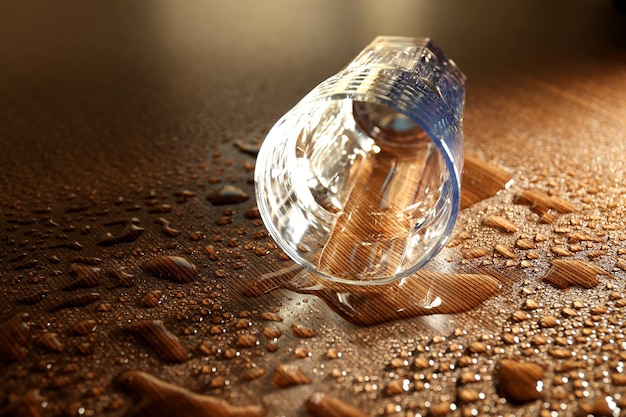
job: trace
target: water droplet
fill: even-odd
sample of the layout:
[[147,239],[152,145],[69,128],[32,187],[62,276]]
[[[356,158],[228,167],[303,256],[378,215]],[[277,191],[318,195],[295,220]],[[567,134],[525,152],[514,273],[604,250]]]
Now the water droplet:
[[474,248],[463,252],[462,256],[466,259],[475,259],[480,258],[487,255],[489,252],[489,250],[485,248]]
[[548,354],[556,358],[561,359],[567,359],[572,357],[573,353],[571,350],[563,348],[556,348],[548,350]]
[[517,310],[512,314],[511,319],[513,322],[518,323],[526,320],[530,318],[530,315],[525,311],[521,310]]
[[458,397],[459,401],[466,403],[468,403],[478,401],[481,397],[480,393],[478,390],[470,388],[462,388],[458,390]]
[[574,232],[569,235],[569,241],[572,242],[593,242],[597,243],[601,242],[601,239],[592,236],[586,233],[580,232]]
[[516,232],[518,228],[515,224],[508,220],[502,217],[494,215],[492,215],[482,220],[482,224],[486,226],[495,228],[499,230],[507,233],[511,233]]
[[189,198],[195,197],[196,193],[192,191],[183,189],[178,191],[174,192],[174,196],[177,197],[176,202],[178,204],[182,204],[187,202]]
[[16,271],[21,271],[23,270],[35,268],[39,263],[39,261],[35,259],[33,259],[21,264],[15,266],[14,269]]
[[515,259],[516,257],[515,253],[509,248],[506,246],[499,244],[498,244],[494,246],[494,250],[501,255],[506,258],[511,259]]
[[100,299],[100,293],[82,293],[61,300],[48,309],[49,312],[54,312],[63,309],[67,308],[80,307],[90,304]]
[[580,402],[580,415],[589,416],[598,416],[596,417],[604,416],[611,417],[621,415],[620,410],[617,405],[614,399],[610,396],[602,395],[595,398],[595,401],[591,401],[589,400]]
[[30,339],[30,333],[29,328],[26,322],[28,319],[28,314],[17,314],[0,325],[0,340],[3,340],[0,344],[0,363],[9,363],[24,358],[26,355],[26,350],[23,348]]
[[154,214],[161,214],[168,213],[172,211],[172,206],[168,204],[159,204],[161,205],[156,205],[149,209],[148,212]]
[[66,285],[61,288],[64,290],[69,291],[82,288],[93,288],[99,286],[101,283],[101,269],[84,265],[72,264],[70,266],[69,273],[76,278]]
[[613,385],[618,386],[626,386],[626,374],[620,373],[612,373],[611,376],[611,380]]
[[160,304],[162,300],[164,295],[161,290],[151,290],[141,298],[140,303],[145,307],[150,308],[155,307]]
[[97,324],[96,320],[91,319],[87,319],[79,322],[72,326],[70,330],[71,333],[78,336],[84,336],[96,330]]
[[176,256],[159,256],[148,261],[143,264],[142,267],[145,271],[157,277],[166,279],[173,282],[180,283],[187,283],[193,281],[200,273],[199,269],[193,264],[184,258]]
[[342,417],[367,417],[366,413],[336,397],[322,393],[314,393],[307,401],[305,405],[308,414],[312,417],[327,417],[331,416]]
[[235,140],[234,144],[237,148],[243,152],[253,156],[257,155],[261,146],[262,140],[246,141],[239,139]]
[[284,319],[275,313],[269,312],[262,312],[261,315],[261,317],[263,320],[275,322],[282,322],[283,320]]
[[71,262],[74,264],[81,264],[95,266],[93,265],[98,265],[102,263],[102,259],[97,257],[92,257],[81,256],[73,258]]
[[76,241],[72,241],[74,242],[66,242],[54,245],[49,246],[50,249],[63,249],[78,250],[83,250],[83,246],[80,242]]
[[567,248],[557,247],[551,247],[550,250],[552,253],[558,256],[562,256],[565,257],[569,256],[573,256],[573,253],[566,249]]
[[534,249],[535,245],[533,241],[529,239],[527,239],[521,238],[523,239],[518,239],[515,243],[515,244],[518,248],[527,250],[530,249]]
[[118,268],[109,272],[109,276],[113,277],[113,278],[117,279],[117,286],[122,286],[128,288],[132,287],[134,284],[134,275],[127,273],[124,268]]
[[259,210],[257,207],[253,207],[251,208],[250,208],[243,213],[244,218],[251,219],[260,219],[261,217]]
[[40,395],[38,390],[29,390],[26,394],[22,395],[12,394],[8,395],[9,405],[2,409],[2,415],[6,415],[8,417],[14,416],[19,417],[43,417],[43,403],[47,400]]
[[260,378],[266,374],[266,370],[257,367],[245,370],[242,374],[242,379],[245,381],[251,381]]
[[536,300],[532,299],[529,298],[524,301],[524,308],[528,310],[535,310],[540,308],[541,306]]
[[337,350],[334,348],[329,348],[326,353],[326,357],[329,359],[337,359],[342,357],[343,355],[343,353],[342,352]]
[[555,210],[561,213],[570,213],[576,211],[576,208],[569,202],[560,198],[548,195],[538,190],[525,190],[515,196],[514,201],[515,204],[522,204],[530,206],[532,210],[541,214],[547,212],[549,208]]
[[139,320],[127,327],[128,330],[138,335],[156,352],[165,360],[174,363],[181,363],[186,361],[189,356],[187,349],[181,344],[176,336],[166,329],[162,322],[158,320]]
[[608,309],[608,306],[604,305],[600,305],[598,306],[593,307],[588,311],[593,315],[599,315],[607,313]]
[[499,392],[512,403],[524,403],[534,401],[543,397],[543,382],[544,372],[543,367],[531,362],[520,362],[510,359],[501,359],[498,363],[498,367],[496,376]]
[[204,341],[200,344],[199,348],[200,352],[201,352],[205,355],[210,356],[214,356],[221,352],[221,349],[217,346],[208,341]]
[[253,335],[249,334],[245,334],[238,337],[235,342],[235,346],[242,348],[251,348],[257,346],[259,343],[258,339]]
[[8,259],[8,262],[11,263],[20,262],[27,258],[28,257],[28,253],[24,252],[13,257]]
[[539,324],[541,328],[553,328],[559,324],[560,324],[560,321],[555,317],[551,315],[545,315],[547,316],[542,316],[539,321]]
[[488,345],[482,342],[478,341],[473,341],[468,347],[468,351],[472,353],[484,353],[488,350]]
[[282,336],[282,331],[278,328],[274,326],[267,326],[263,328],[263,335],[268,339],[276,339]]
[[19,303],[26,305],[33,305],[39,302],[45,298],[49,293],[51,291],[45,290],[41,290],[43,291],[38,291],[21,297],[15,300]]
[[[465,384],[474,383],[480,381],[481,379],[480,375],[470,371],[464,371],[466,372],[462,372],[459,378],[459,384]],[[475,363],[471,362],[467,365],[470,366],[474,364]],[[471,357],[466,357],[469,358],[471,361]]]
[[50,351],[59,353],[64,351],[65,347],[59,338],[57,333],[51,332],[45,332],[38,340],[38,344],[44,347]]
[[409,381],[405,379],[395,379],[390,382],[386,386],[383,391],[383,395],[388,396],[393,396],[402,394],[409,391]]
[[161,380],[145,372],[133,371],[128,371],[119,376],[119,381],[126,390],[138,398],[136,405],[132,408],[129,415],[136,417],[169,417],[175,415],[179,417],[262,417],[264,413],[263,409],[259,406],[250,405],[246,406],[238,405],[232,405],[223,400],[209,396],[197,394],[184,388]]
[[162,226],[162,230],[165,235],[169,237],[176,237],[180,235],[181,231],[177,229],[172,228],[170,225],[171,223],[166,219],[161,217],[156,220],[155,219],[155,223],[160,225]]
[[511,181],[512,176],[505,171],[474,156],[466,154],[463,169],[461,197],[461,209],[469,207],[485,199],[496,195],[498,191],[507,188]]
[[208,200],[214,205],[238,204],[246,201],[251,197],[242,190],[237,187],[230,185],[226,185],[215,192],[207,196],[207,201]]
[[312,353],[308,347],[306,346],[300,345],[302,346],[297,346],[294,350],[294,357],[300,359],[306,358],[312,356]]
[[434,405],[429,409],[427,416],[430,417],[437,417],[449,415],[450,411],[454,410],[456,406],[448,401],[442,401]]
[[206,239],[206,235],[204,232],[200,231],[192,231],[189,236],[191,240],[195,242],[200,241]]
[[48,261],[53,264],[56,264],[61,262],[61,260],[58,256],[54,255],[50,255],[52,256],[48,257]]
[[312,338],[317,336],[317,334],[315,330],[298,324],[294,324],[293,323],[292,328],[293,335],[299,338]]
[[118,235],[114,235],[109,232],[106,233],[97,243],[98,246],[111,246],[122,243],[128,243],[136,241],[142,234],[144,232],[144,228],[138,226],[133,223],[129,223],[122,229]]
[[553,259],[551,269],[545,275],[543,279],[558,288],[565,289],[574,286],[587,289],[593,288],[598,286],[600,282],[598,275],[602,275],[607,276],[611,274],[599,267],[584,261],[578,260],[573,260]]
[[87,210],[91,207],[90,205],[85,203],[80,203],[82,204],[72,204],[69,208],[64,211],[67,213],[77,213],[82,212]]
[[288,388],[297,385],[310,384],[311,380],[298,366],[291,364],[286,365],[284,364],[276,366],[274,376],[272,380],[273,385],[279,388]]

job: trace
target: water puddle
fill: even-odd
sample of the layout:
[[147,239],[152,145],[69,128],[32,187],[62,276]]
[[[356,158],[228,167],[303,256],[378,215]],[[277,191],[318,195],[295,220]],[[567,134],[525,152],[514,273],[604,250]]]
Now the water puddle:
[[423,270],[402,281],[383,286],[362,287],[323,282],[312,274],[299,267],[264,275],[257,281],[244,289],[244,295],[251,297],[259,296],[281,288],[288,289],[298,293],[315,295],[320,298],[331,308],[351,323],[366,326],[412,317],[437,314],[453,314],[471,310],[497,293],[501,285],[500,281],[493,276],[484,274],[443,273]]

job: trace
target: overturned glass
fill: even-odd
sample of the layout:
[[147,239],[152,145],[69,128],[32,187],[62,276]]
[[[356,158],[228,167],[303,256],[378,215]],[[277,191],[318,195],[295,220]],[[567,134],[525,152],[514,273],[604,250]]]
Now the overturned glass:
[[465,77],[451,60],[429,40],[403,37],[378,37],[343,70],[318,85],[278,121],[268,133],[257,158],[255,176],[257,202],[262,218],[272,237],[295,262],[325,279],[346,284],[369,285],[386,283],[409,276],[433,258],[443,246],[452,232],[459,208],[463,155],[462,118]]

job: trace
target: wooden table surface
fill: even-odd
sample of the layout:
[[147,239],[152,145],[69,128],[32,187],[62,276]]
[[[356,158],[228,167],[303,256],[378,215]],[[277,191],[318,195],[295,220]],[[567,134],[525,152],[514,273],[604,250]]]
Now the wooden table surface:
[[[0,342],[0,416],[321,416],[619,415],[626,406],[626,256],[624,156],[626,152],[626,17],[613,1],[355,1],[245,2],[71,2],[64,5],[14,1],[0,6]],[[286,289],[280,278],[258,285],[259,276],[293,266],[267,234],[254,206],[253,155],[240,148],[257,144],[276,120],[319,82],[338,71],[379,34],[431,37],[468,75],[464,128],[467,154],[476,170],[466,172],[467,189],[478,188],[490,177],[513,181],[494,195],[472,203],[460,213],[452,241],[408,291],[395,287],[348,295],[332,291],[306,293]],[[251,198],[221,205],[211,196],[228,184]]]

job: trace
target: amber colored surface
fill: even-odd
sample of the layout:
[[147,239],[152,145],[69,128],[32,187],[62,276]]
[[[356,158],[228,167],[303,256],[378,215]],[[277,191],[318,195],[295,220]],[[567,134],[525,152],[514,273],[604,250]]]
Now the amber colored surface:
[[[164,415],[253,416],[368,416],[579,415],[617,415],[626,408],[626,329],[626,231],[624,159],[626,142],[626,18],[611,1],[308,1],[162,2],[6,2],[0,6],[0,401],[0,416]],[[347,291],[293,291],[280,280],[253,297],[247,294],[260,277],[294,266],[268,237],[254,204],[254,150],[273,122],[318,83],[348,63],[362,47],[379,34],[429,36],[458,63],[468,77],[464,126],[472,199],[462,211],[451,242],[423,274],[438,283],[419,282],[417,293],[387,288],[380,298]],[[508,187],[493,187],[511,177]],[[412,304],[404,311],[401,296]]]

